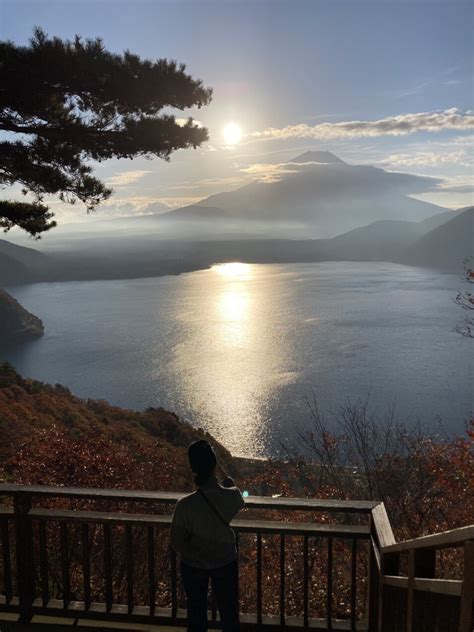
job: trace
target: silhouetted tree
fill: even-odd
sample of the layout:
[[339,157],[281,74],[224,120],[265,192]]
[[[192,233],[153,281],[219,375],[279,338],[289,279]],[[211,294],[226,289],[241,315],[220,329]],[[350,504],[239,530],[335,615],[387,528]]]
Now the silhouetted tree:
[[[456,326],[456,331],[462,335],[469,338],[474,338],[474,315],[472,315],[474,311],[474,294],[469,290],[465,290],[459,292],[455,298],[455,302],[465,310],[466,310],[467,314],[461,323]],[[468,259],[464,261],[465,279],[470,285],[474,284],[474,271],[472,268],[472,261]]]
[[117,55],[106,50],[100,39],[83,40],[77,35],[73,42],[49,37],[37,27],[28,46],[20,46],[8,41],[0,42],[0,164],[0,185],[20,184],[24,194],[33,194],[33,202],[0,200],[0,225],[6,231],[17,225],[35,237],[56,225],[53,214],[43,202],[45,195],[53,194],[70,203],[81,200],[89,212],[113,192],[92,175],[91,160],[100,161],[111,158],[132,158],[136,156],[168,158],[172,151],[180,148],[197,147],[208,138],[207,130],[194,123],[190,117],[184,125],[177,124],[174,116],[161,111],[167,107],[180,109],[209,104],[212,91],[186,73],[184,65],[164,59],[155,61],[145,60],[127,51]]

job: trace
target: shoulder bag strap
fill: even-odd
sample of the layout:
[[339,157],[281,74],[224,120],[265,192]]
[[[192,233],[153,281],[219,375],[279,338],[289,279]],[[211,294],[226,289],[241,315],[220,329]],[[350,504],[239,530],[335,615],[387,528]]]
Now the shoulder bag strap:
[[198,492],[204,499],[208,505],[219,519],[225,526],[229,526],[229,522],[225,520],[214,504],[211,501],[201,488],[198,488]]

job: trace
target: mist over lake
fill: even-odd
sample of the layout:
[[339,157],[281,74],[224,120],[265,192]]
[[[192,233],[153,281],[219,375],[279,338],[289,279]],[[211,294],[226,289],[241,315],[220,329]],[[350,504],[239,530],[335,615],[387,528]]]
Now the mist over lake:
[[206,429],[236,455],[259,456],[276,455],[282,442],[295,446],[297,433],[311,424],[307,401],[315,396],[322,411],[334,411],[345,402],[369,395],[372,409],[383,416],[394,403],[399,417],[412,424],[418,420],[436,430],[460,434],[473,407],[471,344],[453,330],[462,315],[451,299],[463,284],[459,276],[386,263],[322,263],[281,265],[227,264],[179,276],[130,280],[33,284],[8,288],[21,304],[42,318],[45,326],[45,337],[2,353],[22,375],[67,386],[78,396],[109,400],[112,404],[140,410],[150,406],[168,408],[195,425]]

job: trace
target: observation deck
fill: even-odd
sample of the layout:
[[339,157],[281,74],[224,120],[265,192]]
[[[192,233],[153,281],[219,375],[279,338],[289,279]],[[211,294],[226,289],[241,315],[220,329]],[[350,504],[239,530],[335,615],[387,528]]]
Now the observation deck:
[[[474,525],[396,543],[384,505],[376,502],[298,498],[252,497],[246,498],[246,507],[231,524],[237,535],[242,630],[343,630],[377,632],[471,632],[473,624],[474,565]],[[176,557],[169,545],[169,530],[174,503],[184,495],[178,493],[0,484],[0,630],[60,630],[68,624],[80,629],[160,630],[186,627],[186,605]],[[209,595],[209,628],[219,628],[219,620],[213,594]],[[441,559],[445,550],[455,550],[456,565]],[[461,576],[447,577],[452,570],[461,568]]]

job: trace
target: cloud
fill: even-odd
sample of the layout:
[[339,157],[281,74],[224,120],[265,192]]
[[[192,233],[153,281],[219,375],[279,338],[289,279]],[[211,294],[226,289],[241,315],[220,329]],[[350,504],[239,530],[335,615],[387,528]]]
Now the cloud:
[[416,85],[411,88],[394,93],[395,98],[403,98],[409,96],[413,96],[421,93],[425,91],[429,87],[433,85],[434,81],[428,80],[430,81],[423,81]]
[[278,182],[287,174],[297,173],[301,171],[322,163],[310,162],[302,163],[288,162],[283,163],[255,163],[239,170],[240,172],[250,176],[251,178],[261,182],[273,183]]
[[[158,199],[157,201],[159,204],[167,209],[179,208],[179,207],[193,204],[202,199],[201,197],[185,197],[182,196],[178,197],[163,197]],[[147,207],[147,208],[149,212],[149,207]]]
[[428,151],[422,152],[405,153],[393,154],[380,161],[380,164],[388,165],[398,167],[403,167],[424,166],[437,167],[451,165],[465,166],[466,167],[472,166],[473,160],[471,156],[463,150],[448,152],[432,152]]
[[133,171],[119,172],[114,175],[106,180],[108,186],[116,187],[120,187],[127,186],[141,179],[152,172],[148,170],[135,170]]
[[[432,190],[445,180],[430,176],[418,175],[396,171],[391,171],[380,168],[374,168],[370,167],[371,171],[365,173],[371,178],[375,177],[373,184],[377,182],[384,187],[390,186],[396,188],[405,193],[415,193],[421,191]],[[240,172],[245,174],[258,182],[271,183],[281,182],[287,175],[299,173],[310,170],[316,166],[329,163],[324,163],[311,161],[303,163],[290,162],[280,163],[256,163],[240,169]],[[352,181],[351,175],[355,172],[351,171],[344,173]],[[354,165],[353,168],[357,170],[360,165]],[[346,184],[348,180],[343,180]]]
[[438,204],[445,207],[456,209],[473,205],[474,203],[474,178],[470,177],[454,176],[450,178],[446,178],[436,186],[424,193],[412,195],[414,198],[431,203]]
[[471,177],[455,176],[451,178],[445,178],[436,188],[437,191],[447,193],[474,193],[474,178]]
[[129,215],[144,215],[160,213],[176,208],[193,204],[202,199],[202,197],[190,197],[186,196],[166,197],[142,196],[122,197],[124,198],[113,197],[108,200],[99,206],[96,215],[120,216]]
[[299,138],[303,139],[334,140],[346,138],[353,138],[387,136],[399,136],[411,134],[417,132],[429,132],[434,133],[446,130],[454,130],[461,131],[474,130],[474,114],[470,111],[463,112],[456,108],[451,108],[443,111],[402,114],[397,116],[371,121],[352,121],[333,123],[323,123],[312,126],[305,124],[292,125],[281,128],[268,128],[264,131],[251,133],[250,138],[255,140]]
[[214,186],[221,187],[230,185],[232,186],[246,183],[245,179],[237,176],[231,176],[227,177],[208,178],[194,181],[185,181],[177,185],[170,186],[168,190],[177,190],[198,189],[203,187]]
[[420,94],[421,94],[429,89],[435,88],[439,86],[444,87],[450,87],[461,84],[463,80],[459,79],[442,80],[440,79],[430,79],[421,82],[405,90],[398,91],[392,94],[394,97],[399,99]]
[[[474,135],[464,135],[460,136],[457,136],[449,140],[449,145],[464,146],[471,149],[474,149]],[[447,143],[442,146],[446,147]]]

